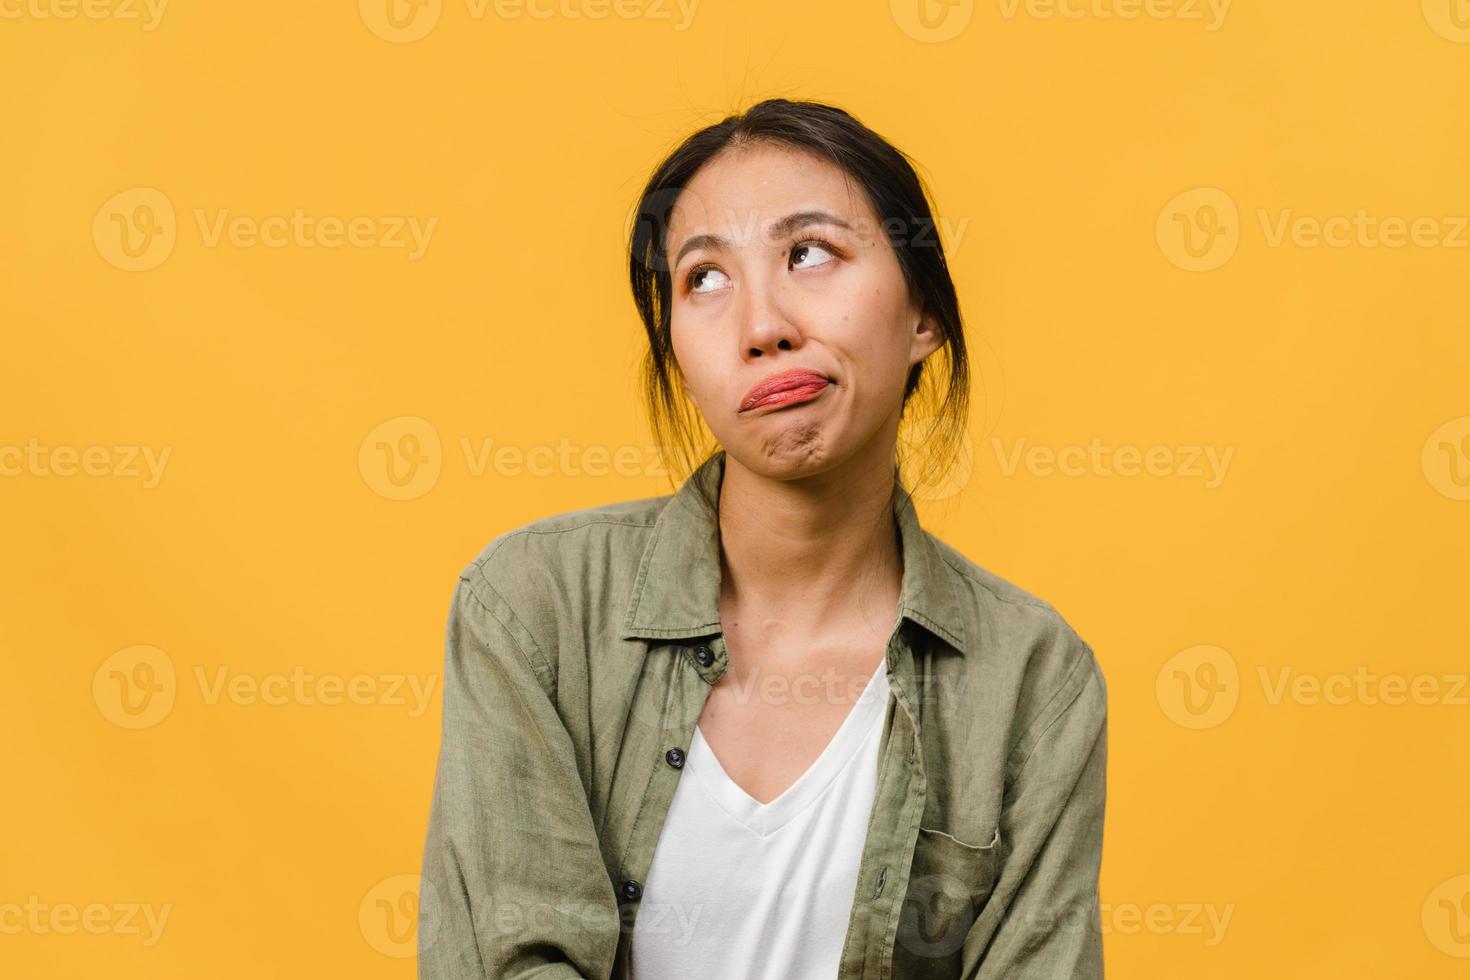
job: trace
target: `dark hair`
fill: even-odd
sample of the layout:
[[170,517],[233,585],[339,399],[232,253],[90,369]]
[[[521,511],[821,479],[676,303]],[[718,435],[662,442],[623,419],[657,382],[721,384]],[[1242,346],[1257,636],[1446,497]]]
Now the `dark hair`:
[[[765,143],[810,152],[838,166],[861,186],[893,248],[909,289],[920,296],[941,327],[946,368],[943,398],[929,426],[910,440],[941,466],[952,456],[965,434],[968,411],[969,369],[959,304],[923,184],[907,156],[842,109],[818,102],[770,99],[689,135],[652,173],[635,208],[629,240],[629,269],[632,294],[650,343],[643,362],[644,395],[653,433],[665,466],[682,478],[710,457],[694,434],[701,421],[685,397],[671,342],[671,273],[666,238],[670,216],[680,196],[702,166],[723,150]],[[903,412],[927,375],[925,359],[913,367],[906,382],[902,405]],[[932,462],[923,469],[925,476],[936,471]]]

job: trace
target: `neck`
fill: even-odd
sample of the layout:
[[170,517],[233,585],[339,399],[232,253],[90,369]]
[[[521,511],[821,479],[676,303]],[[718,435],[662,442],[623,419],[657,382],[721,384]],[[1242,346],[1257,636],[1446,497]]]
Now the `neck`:
[[864,622],[881,635],[889,630],[901,588],[902,560],[892,508],[895,478],[891,445],[874,452],[859,454],[830,470],[793,480],[771,479],[744,467],[727,454],[719,501],[722,581],[720,605],[728,624],[743,616],[742,627],[759,631],[771,638],[797,639],[829,634],[835,626]]

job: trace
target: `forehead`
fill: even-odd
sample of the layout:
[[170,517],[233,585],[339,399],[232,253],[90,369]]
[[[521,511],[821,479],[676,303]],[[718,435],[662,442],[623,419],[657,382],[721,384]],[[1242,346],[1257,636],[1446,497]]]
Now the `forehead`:
[[748,232],[797,210],[824,210],[847,220],[856,227],[875,219],[861,186],[837,165],[809,151],[765,142],[723,150],[700,168],[681,193],[668,221],[671,245],[687,235],[708,232],[729,234],[743,230]]

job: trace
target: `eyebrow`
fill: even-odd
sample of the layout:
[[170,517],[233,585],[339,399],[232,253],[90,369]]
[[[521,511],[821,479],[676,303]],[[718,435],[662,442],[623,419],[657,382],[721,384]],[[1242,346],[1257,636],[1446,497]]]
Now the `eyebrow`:
[[[852,231],[851,225],[840,217],[818,210],[807,210],[792,213],[777,221],[770,227],[769,235],[777,238],[786,236],[804,227],[815,224],[828,224]],[[699,234],[689,238],[680,247],[672,265],[676,267],[687,253],[700,248],[719,249],[728,248],[731,244],[729,240],[719,235],[711,234]]]

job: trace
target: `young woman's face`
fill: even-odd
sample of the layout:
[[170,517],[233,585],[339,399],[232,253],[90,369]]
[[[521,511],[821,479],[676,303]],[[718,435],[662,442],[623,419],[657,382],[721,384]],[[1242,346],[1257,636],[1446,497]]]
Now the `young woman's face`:
[[[672,345],[687,391],[725,451],[746,466],[770,476],[790,478],[819,473],[867,449],[889,464],[896,439],[903,390],[910,368],[941,346],[938,324],[909,293],[893,248],[861,189],[837,166],[808,153],[766,144],[725,151],[705,163],[679,197],[666,234],[672,281],[671,312]],[[773,392],[764,382],[789,372],[811,372],[792,375]]]

